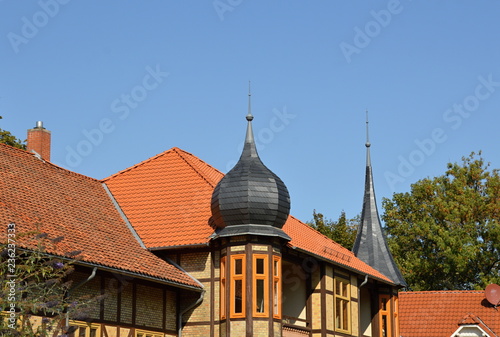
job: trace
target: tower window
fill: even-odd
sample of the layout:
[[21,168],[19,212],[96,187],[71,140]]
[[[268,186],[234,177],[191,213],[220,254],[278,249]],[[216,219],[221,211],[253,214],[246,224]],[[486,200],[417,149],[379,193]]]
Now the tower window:
[[221,258],[220,265],[220,305],[221,319],[225,319],[226,317],[226,258],[225,256]]
[[259,317],[264,317],[268,316],[269,299],[268,272],[269,268],[268,261],[268,255],[258,254],[253,255],[253,278],[254,282],[253,289],[253,312],[254,316]]
[[230,275],[231,279],[230,296],[230,316],[236,318],[245,316],[245,254],[239,254],[237,255],[232,255],[230,258]]
[[272,281],[273,288],[272,292],[273,300],[273,317],[277,318],[281,318],[281,258],[278,256],[273,256],[273,283]]

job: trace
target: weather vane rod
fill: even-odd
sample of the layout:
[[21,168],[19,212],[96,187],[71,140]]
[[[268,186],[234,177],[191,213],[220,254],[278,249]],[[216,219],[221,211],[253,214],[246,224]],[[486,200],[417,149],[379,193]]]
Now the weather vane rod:
[[370,147],[371,143],[370,145],[369,138],[369,125],[368,114],[368,110],[366,110],[366,143],[366,147]]

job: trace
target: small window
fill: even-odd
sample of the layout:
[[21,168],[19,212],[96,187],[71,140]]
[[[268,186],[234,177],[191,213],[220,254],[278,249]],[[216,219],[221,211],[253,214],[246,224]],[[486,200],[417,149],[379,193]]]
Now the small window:
[[220,305],[221,319],[225,319],[226,317],[226,258],[225,256],[221,258],[220,267]]
[[336,330],[344,332],[349,332],[350,330],[350,284],[348,280],[340,277],[335,277],[335,326]]
[[257,317],[268,317],[269,298],[268,273],[269,268],[268,261],[268,256],[261,254],[254,254],[253,259],[253,315]]
[[230,313],[231,317],[245,317],[245,271],[245,254],[239,254],[237,255],[232,255],[230,258],[230,276],[231,280],[230,295]]
[[379,317],[380,317],[379,321],[381,329],[381,336],[383,337],[387,337],[392,336],[391,334],[392,326],[390,318],[390,295],[380,295],[379,298]]
[[398,298],[396,294],[393,298],[394,310],[394,325],[395,335],[398,336],[399,336],[400,331],[399,330],[399,310],[398,305],[399,307]]
[[273,296],[273,317],[280,319],[281,317],[281,258],[278,256],[273,256],[273,293],[272,298]]
[[135,335],[135,337],[164,337],[164,334],[162,333],[154,332],[143,330],[136,330]]
[[67,335],[70,337],[96,337],[100,336],[100,325],[98,324],[94,324],[77,321],[70,321],[70,326],[76,328],[74,331]]

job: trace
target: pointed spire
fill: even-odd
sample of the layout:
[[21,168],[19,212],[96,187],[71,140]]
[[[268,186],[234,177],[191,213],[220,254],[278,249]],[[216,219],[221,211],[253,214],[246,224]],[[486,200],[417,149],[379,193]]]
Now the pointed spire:
[[246,116],[246,120],[248,121],[247,129],[246,133],[244,149],[242,155],[243,156],[245,155],[253,157],[258,157],[258,153],[257,152],[253,133],[252,122],[254,118],[251,112],[251,94],[250,81],[249,81],[248,104],[248,112]]
[[367,116],[366,121],[366,134],[367,140],[365,144],[367,151],[364,198],[361,219],[355,243],[353,249],[354,254],[360,259],[366,263],[379,271],[390,279],[396,284],[402,286],[407,286],[407,285],[391,254],[387,244],[380,220],[376,202],[370,156],[370,146],[368,130],[368,112],[366,112]]

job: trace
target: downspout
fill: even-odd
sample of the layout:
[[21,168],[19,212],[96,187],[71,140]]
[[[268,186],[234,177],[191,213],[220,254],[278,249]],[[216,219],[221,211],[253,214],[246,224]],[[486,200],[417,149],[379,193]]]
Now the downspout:
[[201,293],[199,298],[193,303],[179,313],[177,318],[178,332],[178,337],[181,337],[182,335],[182,316],[187,312],[198,305],[203,301],[205,292],[205,289],[203,289]]
[[177,317],[178,337],[182,337],[182,317],[184,314],[198,305],[203,301],[205,293],[205,289],[203,288],[203,284],[191,275],[178,264],[172,260],[166,257],[163,257],[166,261],[185,273],[201,286],[202,290],[200,294],[200,297],[193,303],[184,309],[185,310],[180,311]]
[[[68,297],[70,296],[71,292],[72,292],[80,287],[94,278],[96,274],[97,268],[98,267],[94,267],[90,276],[85,280],[84,280],[68,291]],[[69,326],[69,314],[70,313],[66,312],[65,325],[68,326]]]
[[363,282],[361,283],[363,284],[360,284],[359,288],[363,287],[368,281],[368,275],[365,275],[365,278]]
[[365,277],[364,281],[359,285],[358,290],[358,304],[359,302],[358,309],[358,322],[359,336],[362,336],[361,325],[361,287],[362,287],[367,284],[368,280],[368,274],[366,274]]

